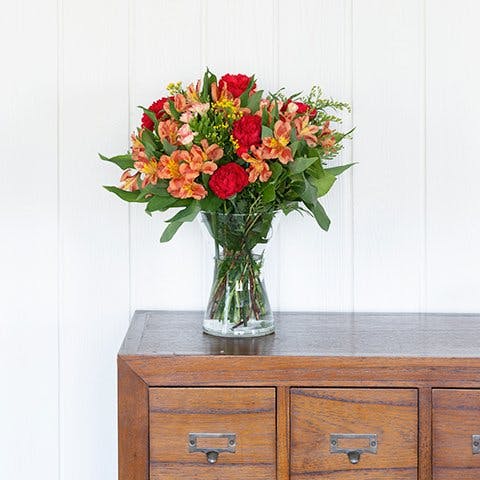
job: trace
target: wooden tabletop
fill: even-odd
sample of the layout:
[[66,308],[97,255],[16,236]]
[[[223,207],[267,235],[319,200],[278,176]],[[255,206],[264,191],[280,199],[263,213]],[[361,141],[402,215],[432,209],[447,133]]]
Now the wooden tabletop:
[[448,314],[379,313],[339,313],[291,312],[276,313],[276,333],[265,337],[238,339],[214,337],[202,333],[202,312],[162,311],[136,311],[120,351],[119,355],[166,356],[210,355],[279,356],[377,357],[428,357],[451,358],[480,358],[480,315]]

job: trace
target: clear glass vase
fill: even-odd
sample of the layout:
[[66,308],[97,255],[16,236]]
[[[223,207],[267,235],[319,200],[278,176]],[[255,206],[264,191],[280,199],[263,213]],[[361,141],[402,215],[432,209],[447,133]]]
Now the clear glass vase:
[[208,334],[225,337],[251,337],[267,335],[274,332],[274,320],[263,278],[263,270],[265,247],[271,235],[273,222],[276,212],[245,214],[226,214],[214,212],[202,212],[201,217],[215,244],[214,271],[212,287],[203,323],[203,330]]

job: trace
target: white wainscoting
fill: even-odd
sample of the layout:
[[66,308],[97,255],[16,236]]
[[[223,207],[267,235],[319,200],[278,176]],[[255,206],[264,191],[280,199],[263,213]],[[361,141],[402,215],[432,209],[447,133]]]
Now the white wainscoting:
[[283,219],[272,242],[267,275],[272,303],[279,310],[480,312],[480,206],[479,193],[480,163],[480,69],[478,61],[480,3],[476,0],[261,0],[44,0],[20,0],[3,4],[0,20],[0,47],[2,54],[0,129],[3,144],[1,187],[1,302],[0,357],[2,368],[0,478],[20,480],[103,480],[116,478],[116,389],[115,354],[132,313],[136,308],[202,309],[211,277],[210,249],[198,223],[186,225],[170,244],[158,244],[166,215],[146,216],[139,205],[126,205],[100,187],[118,181],[119,170],[98,160],[97,151],[109,155],[127,150],[129,134],[141,118],[137,107],[164,95],[167,82],[199,78],[206,64],[217,73],[257,73],[259,87],[272,91],[285,84],[291,93],[319,83],[327,95],[350,101],[354,112],[345,116],[345,127],[356,126],[355,137],[337,162],[359,162],[355,169],[341,178],[325,202],[333,223],[329,234],[320,231],[311,219],[293,216]]

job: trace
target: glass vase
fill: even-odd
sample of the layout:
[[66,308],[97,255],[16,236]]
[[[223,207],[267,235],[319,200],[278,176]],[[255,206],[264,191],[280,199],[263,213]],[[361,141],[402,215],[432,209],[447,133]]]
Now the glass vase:
[[211,291],[203,322],[203,330],[208,334],[225,337],[253,337],[266,335],[274,332],[274,320],[263,278],[264,255],[266,246],[271,235],[275,212],[244,214],[226,214],[215,212],[201,212],[201,218],[215,244],[214,273]]

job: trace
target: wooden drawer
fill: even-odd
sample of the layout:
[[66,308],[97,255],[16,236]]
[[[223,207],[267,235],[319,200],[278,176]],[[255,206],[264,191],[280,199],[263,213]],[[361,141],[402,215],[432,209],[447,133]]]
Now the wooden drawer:
[[[291,480],[312,480],[316,478],[336,480],[417,480],[417,432],[418,428],[417,399],[417,391],[413,389],[375,389],[291,388]],[[356,460],[356,454],[352,451],[350,460],[347,453],[332,453],[331,449],[355,450],[366,447],[377,448],[377,453],[361,453],[357,464],[350,462]],[[369,438],[344,438],[345,434],[377,435]],[[331,434],[342,434],[340,438],[332,437]]]
[[[274,480],[276,475],[276,423],[275,388],[149,388],[150,428],[150,480],[164,480],[185,479],[193,480],[242,479]],[[196,441],[196,448],[213,449],[226,448],[232,437],[209,438],[204,434],[235,434],[235,453],[220,452],[215,463],[208,463],[206,452],[189,452],[192,433],[201,434]]]
[[480,390],[446,390],[434,389],[433,394],[433,466],[434,480],[476,480],[480,479],[480,453],[473,454],[473,440],[472,435],[480,435]]

